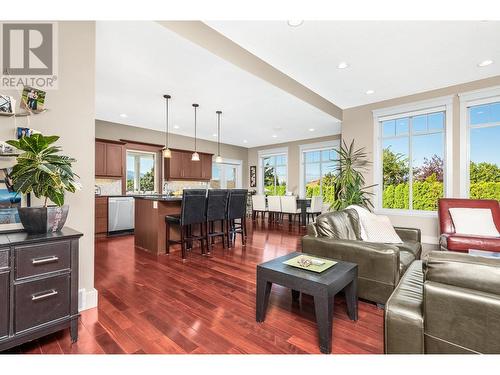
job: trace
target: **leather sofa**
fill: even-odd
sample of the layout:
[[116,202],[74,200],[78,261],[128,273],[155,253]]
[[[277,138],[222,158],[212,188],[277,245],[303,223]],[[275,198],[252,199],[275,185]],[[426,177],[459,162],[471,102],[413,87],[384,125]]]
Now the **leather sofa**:
[[455,228],[448,208],[458,207],[463,208],[484,208],[491,209],[494,222],[500,233],[500,203],[496,200],[482,200],[464,199],[444,198],[439,200],[438,208],[438,212],[440,228],[440,246],[442,250],[462,252],[467,252],[471,249],[487,251],[500,252],[500,238],[495,237],[464,235],[455,233]]
[[390,354],[419,354],[428,353],[433,354],[500,353],[500,260],[452,252],[434,251],[429,254],[424,261],[417,261],[412,264],[387,302],[385,313],[385,353]]
[[302,238],[302,252],[314,255],[352,262],[358,264],[358,297],[384,305],[394,289],[398,284],[400,279],[412,262],[420,258],[422,248],[421,243],[421,233],[419,229],[403,228],[394,228],[404,243],[398,244],[389,244],[361,241],[359,216],[355,210],[347,209],[345,210],[325,213],[317,217],[314,223],[308,225],[308,234]]

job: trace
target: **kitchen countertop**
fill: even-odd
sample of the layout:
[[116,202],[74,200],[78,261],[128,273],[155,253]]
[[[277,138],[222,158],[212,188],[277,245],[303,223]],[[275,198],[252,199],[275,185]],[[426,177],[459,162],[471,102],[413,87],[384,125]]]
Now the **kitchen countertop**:
[[134,196],[135,199],[153,200],[158,201],[181,201],[182,199],[182,197],[178,196],[180,197],[161,195],[152,195],[150,196]]

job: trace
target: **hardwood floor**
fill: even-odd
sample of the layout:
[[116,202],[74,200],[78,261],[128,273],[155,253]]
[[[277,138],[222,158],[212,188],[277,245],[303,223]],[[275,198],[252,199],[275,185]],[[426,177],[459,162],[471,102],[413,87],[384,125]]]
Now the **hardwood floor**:
[[[319,353],[317,329],[312,298],[304,295],[300,303],[292,303],[290,290],[273,285],[266,321],[262,323],[255,323],[255,270],[257,264],[300,248],[300,238],[304,233],[295,227],[292,231],[288,226],[267,228],[267,223],[249,229],[247,247],[242,247],[238,239],[236,248],[224,251],[218,242],[209,257],[201,256],[198,248],[189,253],[188,262],[182,263],[179,253],[175,252],[168,256],[155,256],[135,248],[133,236],[97,239],[95,251],[95,285],[99,292],[99,308],[83,311],[79,324],[79,341],[71,345],[68,329],[9,351],[11,353],[257,353]],[[383,311],[373,304],[359,301],[359,321],[353,322],[348,319],[343,296],[336,298],[334,312],[333,353],[383,353]]]

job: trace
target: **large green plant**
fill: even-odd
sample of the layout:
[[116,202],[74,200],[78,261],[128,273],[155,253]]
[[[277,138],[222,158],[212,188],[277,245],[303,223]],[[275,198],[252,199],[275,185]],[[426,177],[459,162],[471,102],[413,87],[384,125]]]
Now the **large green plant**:
[[58,146],[52,145],[60,138],[57,136],[44,136],[40,134],[34,134],[29,137],[24,137],[18,140],[13,140],[7,141],[8,144],[24,152],[17,157],[17,163],[13,168],[9,176],[12,179],[14,190],[19,193],[32,193],[38,198],[45,198],[44,207],[46,207],[49,199],[58,206],[62,206],[64,202],[65,191],[75,192],[79,188],[79,184],[75,181],[78,176],[72,171],[72,165],[76,160],[70,157],[58,154],[62,149]]
[[373,205],[369,197],[374,194],[366,190],[376,185],[365,186],[365,179],[363,173],[367,172],[370,163],[367,158],[367,154],[364,148],[354,149],[354,139],[349,146],[343,141],[338,153],[338,158],[336,161],[336,177],[334,181],[334,200],[329,209],[340,210],[352,205],[358,205],[372,210]]

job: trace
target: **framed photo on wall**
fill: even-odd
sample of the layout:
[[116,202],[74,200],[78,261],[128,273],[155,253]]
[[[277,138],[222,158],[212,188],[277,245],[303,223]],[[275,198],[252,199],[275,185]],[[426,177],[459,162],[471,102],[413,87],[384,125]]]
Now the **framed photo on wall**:
[[250,181],[250,187],[255,187],[257,186],[256,175],[256,166],[250,166],[250,175],[249,173]]

